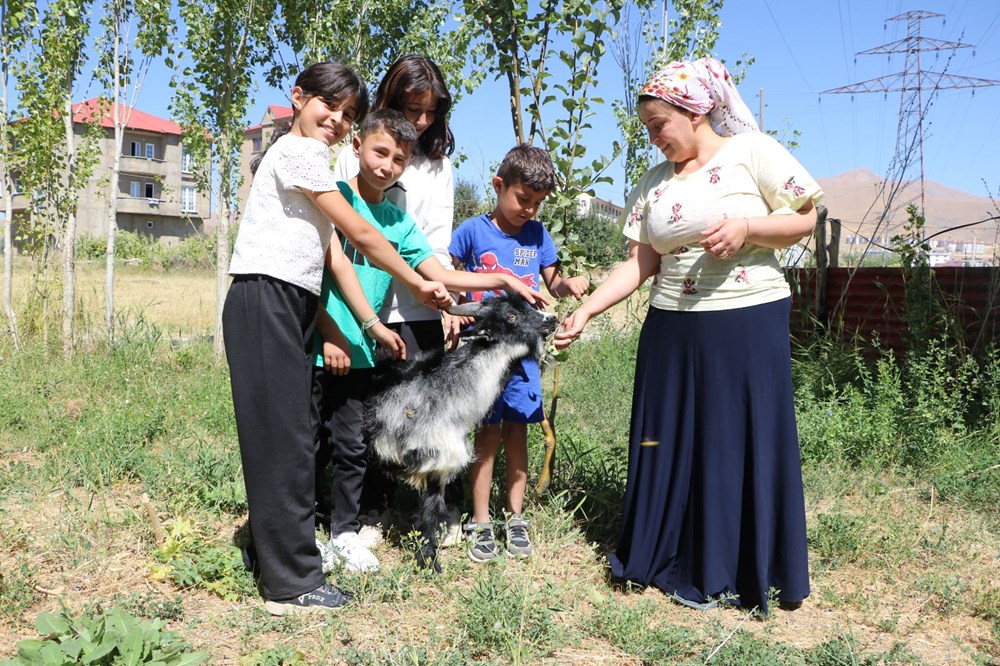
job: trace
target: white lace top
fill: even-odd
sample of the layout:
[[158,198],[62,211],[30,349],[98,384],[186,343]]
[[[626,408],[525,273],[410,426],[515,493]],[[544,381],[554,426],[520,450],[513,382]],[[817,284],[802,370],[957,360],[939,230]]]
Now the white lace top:
[[724,261],[706,253],[698,243],[702,238],[701,232],[721,219],[765,216],[775,214],[793,214],[810,200],[817,204],[823,194],[820,187],[798,161],[773,138],[758,132],[734,135],[708,162],[695,172],[677,176],[672,162],[662,162],[648,171],[629,197],[620,222],[628,238],[651,246],[662,258],[650,292],[650,304],[659,309],[677,311],[711,311],[759,305],[788,297],[791,293],[773,249],[749,244]]
[[287,134],[278,139],[266,152],[255,175],[239,229],[229,270],[230,275],[263,274],[298,286],[315,294],[320,294],[325,255],[333,229],[331,222],[302,191],[322,192],[337,191],[336,179],[331,169],[331,156],[327,145],[316,139]]

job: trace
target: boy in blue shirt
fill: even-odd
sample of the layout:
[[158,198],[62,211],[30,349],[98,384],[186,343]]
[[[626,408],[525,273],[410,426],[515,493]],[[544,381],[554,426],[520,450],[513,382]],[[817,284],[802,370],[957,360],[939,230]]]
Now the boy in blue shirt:
[[[321,548],[326,571],[333,567],[335,558],[341,560],[349,572],[378,570],[378,558],[362,543],[357,535],[362,483],[367,466],[368,447],[362,436],[363,403],[370,392],[378,342],[397,358],[406,357],[402,340],[379,321],[376,315],[388,293],[392,276],[369,262],[342,236],[332,242],[324,275],[317,325],[313,397],[320,419],[317,447],[317,471],[325,470],[327,461],[332,461],[332,480],[330,541]],[[435,275],[449,290],[478,289],[513,289],[538,305],[548,302],[512,276],[498,274],[489,276],[445,270],[411,217],[384,197],[384,191],[398,180],[411,158],[417,138],[413,125],[398,111],[385,109],[369,113],[352,145],[360,163],[357,177],[337,185],[354,209],[381,231],[407,263],[422,275]]]
[[[541,223],[534,219],[543,201],[557,184],[550,156],[540,148],[521,144],[508,152],[492,182],[497,195],[497,203],[494,212],[466,220],[454,231],[449,250],[457,267],[483,275],[508,275],[537,292],[542,279],[551,295],[558,297],[571,295],[579,299],[586,293],[590,282],[583,276],[564,278],[559,271],[557,251],[551,238]],[[507,459],[507,492],[506,551],[516,557],[528,557],[533,551],[526,521],[521,516],[527,478],[527,423],[541,423],[543,416],[540,371],[536,362],[526,359],[511,378],[507,386],[477,431],[475,441],[476,456],[471,468],[473,515],[465,529],[470,539],[469,557],[478,563],[495,559],[499,552],[493,533],[489,504],[494,462],[502,441]],[[468,294],[474,300],[480,300],[493,294],[478,291]]]

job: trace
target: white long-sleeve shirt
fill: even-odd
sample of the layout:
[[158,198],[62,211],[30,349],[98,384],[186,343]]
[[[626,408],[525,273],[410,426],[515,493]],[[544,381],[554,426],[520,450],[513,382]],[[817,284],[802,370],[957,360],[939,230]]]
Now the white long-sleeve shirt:
[[[422,155],[414,155],[413,159],[396,184],[384,192],[387,198],[414,218],[418,226],[444,267],[448,269],[453,268],[448,250],[452,230],[454,210],[454,188],[451,162],[447,156],[434,161]],[[417,302],[406,288],[400,288],[394,281],[385,305],[378,315],[385,322],[436,320],[440,317],[438,312]],[[359,162],[350,144],[341,151],[334,169],[336,180],[349,180],[358,174]]]

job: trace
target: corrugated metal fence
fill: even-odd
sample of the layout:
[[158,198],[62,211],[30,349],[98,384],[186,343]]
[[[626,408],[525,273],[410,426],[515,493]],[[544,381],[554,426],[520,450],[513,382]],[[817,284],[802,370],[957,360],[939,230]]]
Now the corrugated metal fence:
[[[871,343],[877,338],[881,346],[899,352],[905,344],[905,278],[900,268],[825,268],[825,281],[815,268],[789,270],[787,274],[793,290],[793,305],[791,325],[793,336],[824,329],[830,334]],[[954,333],[964,337],[968,349],[979,352],[1000,340],[1000,268],[941,267],[932,269],[931,292],[948,312]]]

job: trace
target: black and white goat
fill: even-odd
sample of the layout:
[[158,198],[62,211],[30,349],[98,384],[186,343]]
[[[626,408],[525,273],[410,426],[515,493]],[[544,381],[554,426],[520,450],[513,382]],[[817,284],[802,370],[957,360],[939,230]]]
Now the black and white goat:
[[505,386],[516,364],[526,358],[542,359],[545,339],[554,332],[558,322],[555,315],[536,310],[518,295],[506,295],[478,303],[466,303],[449,309],[450,314],[475,317],[475,324],[462,334],[464,343],[453,352],[435,351],[402,363],[390,365],[378,379],[377,388],[366,406],[365,429],[374,452],[398,478],[415,488],[420,494],[420,511],[417,524],[421,539],[416,555],[419,565],[441,571],[436,559],[438,530],[445,516],[444,487],[471,463],[474,451],[467,435],[487,413]]

